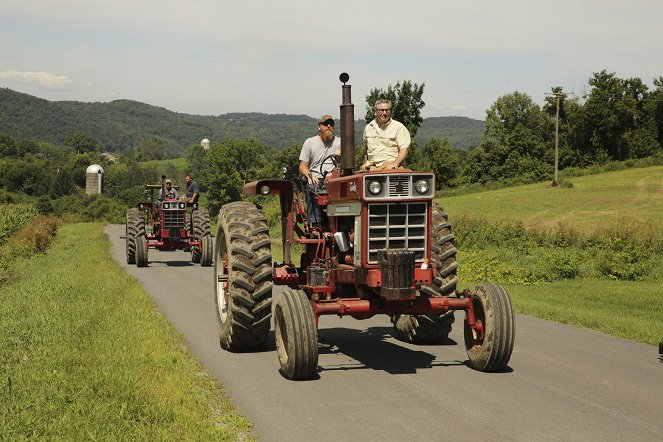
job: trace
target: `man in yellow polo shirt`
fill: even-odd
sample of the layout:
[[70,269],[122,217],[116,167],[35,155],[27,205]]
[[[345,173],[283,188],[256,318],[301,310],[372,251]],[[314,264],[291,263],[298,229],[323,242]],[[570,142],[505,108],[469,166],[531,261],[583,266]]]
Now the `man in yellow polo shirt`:
[[374,170],[395,169],[399,168],[406,157],[411,141],[411,137],[409,132],[403,124],[391,118],[391,112],[392,104],[390,100],[381,99],[376,101],[375,106],[375,119],[370,122],[365,128],[363,134],[364,145],[366,148],[366,153],[363,164],[361,165],[360,170]]

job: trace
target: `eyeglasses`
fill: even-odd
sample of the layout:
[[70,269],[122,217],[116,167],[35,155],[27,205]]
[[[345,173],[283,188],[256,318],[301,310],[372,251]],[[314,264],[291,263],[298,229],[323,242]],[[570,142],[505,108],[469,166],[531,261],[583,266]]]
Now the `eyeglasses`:
[[376,109],[376,113],[390,113],[391,111],[391,109]]
[[334,127],[335,125],[334,121],[330,119],[320,123],[320,124],[324,126],[329,126]]

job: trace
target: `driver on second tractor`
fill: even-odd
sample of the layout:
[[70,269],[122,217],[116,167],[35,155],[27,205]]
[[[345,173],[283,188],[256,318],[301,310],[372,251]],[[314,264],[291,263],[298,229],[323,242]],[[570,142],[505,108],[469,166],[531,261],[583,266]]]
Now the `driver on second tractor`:
[[330,157],[334,155],[340,155],[340,150],[341,142],[340,138],[335,136],[334,131],[335,122],[332,116],[328,115],[322,115],[318,121],[318,135],[305,140],[299,158],[300,161],[299,168],[300,173],[306,178],[307,182],[305,193],[307,209],[307,216],[309,223],[316,225],[320,225],[322,217],[321,210],[315,198],[315,194],[319,191],[323,183],[325,175],[331,171],[334,167],[334,163]]
[[162,188],[160,192],[160,196],[159,200],[170,199],[176,199],[177,197],[177,193],[176,189],[172,187],[172,182],[170,179],[166,179],[168,180],[165,180],[165,195],[164,193],[164,189]]

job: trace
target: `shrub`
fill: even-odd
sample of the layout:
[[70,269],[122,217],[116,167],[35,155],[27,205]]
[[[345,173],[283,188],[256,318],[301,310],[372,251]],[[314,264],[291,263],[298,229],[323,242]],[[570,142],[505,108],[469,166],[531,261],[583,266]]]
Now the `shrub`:
[[11,235],[37,216],[37,210],[31,205],[19,204],[4,205],[0,205],[0,245],[2,245]]

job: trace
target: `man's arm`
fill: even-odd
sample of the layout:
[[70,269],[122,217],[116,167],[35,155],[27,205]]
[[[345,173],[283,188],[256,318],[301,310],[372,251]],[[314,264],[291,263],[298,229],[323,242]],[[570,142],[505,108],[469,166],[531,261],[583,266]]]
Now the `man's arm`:
[[307,178],[308,183],[311,184],[318,184],[319,182],[318,178],[313,174],[310,171],[309,166],[309,162],[301,160],[299,166],[299,170],[302,175]]
[[400,149],[398,154],[394,161],[389,165],[385,168],[390,169],[394,169],[398,168],[405,159],[407,157],[408,149],[407,147]]

